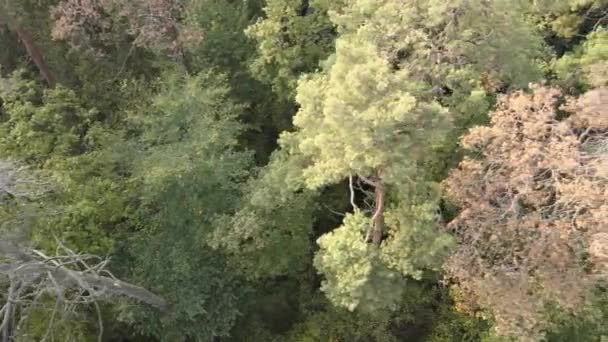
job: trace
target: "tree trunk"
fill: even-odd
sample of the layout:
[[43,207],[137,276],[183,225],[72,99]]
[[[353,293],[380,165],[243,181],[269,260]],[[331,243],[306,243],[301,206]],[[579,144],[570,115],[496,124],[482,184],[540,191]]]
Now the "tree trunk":
[[29,31],[23,27],[17,24],[15,30],[19,38],[25,47],[28,54],[37,67],[40,73],[43,78],[51,88],[55,86],[56,80],[45,61],[42,53],[35,43],[33,37]]
[[385,186],[382,180],[378,180],[375,189],[375,207],[374,214],[372,218],[372,223],[373,227],[372,234],[372,243],[378,246],[382,243],[382,239],[384,227],[384,203],[386,192]]

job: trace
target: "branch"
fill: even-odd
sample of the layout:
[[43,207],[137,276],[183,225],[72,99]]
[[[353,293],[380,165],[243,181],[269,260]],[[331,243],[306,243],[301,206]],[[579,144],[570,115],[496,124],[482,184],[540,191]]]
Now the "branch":
[[366,177],[359,175],[358,176],[359,178],[369,185],[376,187],[380,186],[379,185],[378,183]]
[[[19,279],[29,283],[36,282],[46,282],[45,291],[54,289],[56,293],[62,293],[68,288],[83,289],[93,292],[89,295],[94,297],[111,296],[124,296],[153,306],[163,311],[168,308],[168,303],[162,298],[139,286],[116,279],[112,276],[103,276],[99,273],[110,273],[103,268],[108,264],[105,260],[93,267],[89,267],[81,255],[73,253],[67,256],[50,257],[38,250],[33,249],[24,251],[14,244],[8,241],[0,241],[0,253],[13,259],[14,263],[0,263],[0,274],[8,275],[10,279]],[[73,269],[69,267],[76,267],[83,264],[84,270]],[[100,258],[95,255],[89,258]]]
[[52,188],[49,183],[40,179],[39,175],[25,167],[16,162],[9,160],[0,159],[0,194],[5,193],[17,199],[24,198],[33,199],[44,195],[52,190]]
[[2,335],[2,342],[9,342],[10,336],[10,320],[12,316],[12,307],[14,300],[14,295],[16,284],[11,281],[9,288],[6,302],[2,309],[4,315],[2,323],[0,326],[0,332]]
[[32,273],[50,272],[55,279],[59,279],[62,286],[69,287],[75,285],[92,289],[99,289],[105,292],[118,296],[125,296],[146,303],[164,311],[168,306],[166,301],[162,298],[141,287],[116,279],[99,275],[95,273],[88,273],[85,271],[76,271],[69,269],[41,252],[33,249],[32,252],[47,261],[51,261],[52,267],[42,262],[31,263],[26,267],[22,268]]
[[356,204],[355,203],[355,194],[353,186],[353,179],[352,175],[349,175],[349,180],[350,198],[350,202],[353,209],[354,210],[356,211],[358,208]]
[[103,335],[104,329],[101,311],[97,302],[98,301],[94,301],[94,305],[96,310],[98,321],[99,330],[98,335],[98,342],[102,342],[103,340]]

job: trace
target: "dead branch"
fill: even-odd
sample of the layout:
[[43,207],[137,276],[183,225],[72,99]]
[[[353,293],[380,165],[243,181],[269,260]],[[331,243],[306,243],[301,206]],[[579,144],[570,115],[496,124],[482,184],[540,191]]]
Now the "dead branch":
[[[0,332],[1,342],[7,342],[13,339],[13,332],[19,330],[19,324],[13,324],[17,315],[23,315],[30,308],[38,305],[39,299],[45,295],[49,295],[55,298],[57,307],[61,307],[63,312],[73,311],[79,305],[94,305],[97,314],[99,330],[98,341],[102,339],[103,327],[99,306],[99,302],[124,297],[150,305],[162,311],[167,310],[168,304],[165,300],[142,287],[117,279],[106,269],[108,265],[108,259],[93,255],[77,253],[59,242],[56,255],[50,256],[39,250],[24,247],[9,239],[4,238],[0,243],[0,258],[5,259],[0,265],[0,274],[8,278],[9,288],[6,302],[0,310]],[[56,308],[51,318],[48,328],[51,332],[55,320]],[[49,337],[50,331],[44,335]]]
[[0,159],[0,199],[6,194],[13,198],[23,198],[32,199],[37,198],[51,191],[52,189],[49,183],[40,179],[34,172],[21,164],[10,160],[4,160]]

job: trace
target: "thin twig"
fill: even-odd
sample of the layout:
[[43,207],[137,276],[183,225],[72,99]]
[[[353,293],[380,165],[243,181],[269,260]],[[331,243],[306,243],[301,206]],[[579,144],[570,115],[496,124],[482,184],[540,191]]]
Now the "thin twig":
[[361,175],[358,175],[359,178],[369,185],[376,187],[378,186],[378,183],[368,178]]
[[103,340],[103,334],[104,330],[103,321],[100,308],[98,303],[96,302],[98,301],[94,301],[94,306],[95,306],[98,318],[98,324],[99,328],[98,337],[98,342],[102,342]]
[[0,326],[0,331],[2,334],[2,342],[9,342],[10,338],[10,322],[12,314],[12,306],[14,302],[14,297],[15,289],[16,285],[14,281],[11,281],[9,288],[6,302],[3,309],[4,313],[2,324]]
[[50,335],[53,341],[54,339],[54,333],[53,329],[55,317],[57,312],[59,308],[59,301],[56,301],[50,319],[49,323],[47,327],[47,330],[41,342],[45,342]]
[[329,212],[335,215],[340,217],[344,217],[346,215],[343,213],[339,212],[332,209],[328,206],[327,205],[323,205]]

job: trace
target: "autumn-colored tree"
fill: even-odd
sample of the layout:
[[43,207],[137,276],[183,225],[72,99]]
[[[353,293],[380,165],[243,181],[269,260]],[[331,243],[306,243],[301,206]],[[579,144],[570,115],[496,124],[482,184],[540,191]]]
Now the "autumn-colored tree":
[[608,260],[608,88],[598,88],[577,99],[565,99],[559,90],[545,87],[535,87],[532,94],[517,92],[500,100],[497,109],[492,113],[490,127],[474,127],[462,140],[462,144],[475,154],[464,160],[444,183],[450,199],[463,211],[446,226],[458,237],[458,247],[444,267],[450,281],[456,284],[456,292],[462,300],[460,305],[467,310],[486,309],[494,316],[497,331],[502,334],[516,336],[521,340],[538,340],[546,327],[543,315],[545,304],[555,302],[565,310],[576,310],[584,304],[585,295],[599,277],[605,277]]
[[52,16],[54,20],[52,35],[54,39],[65,40],[75,47],[95,48],[94,41],[100,42],[117,40],[116,27],[124,27],[123,33],[127,33],[132,39],[135,46],[149,47],[170,52],[178,55],[182,53],[183,44],[192,39],[198,39],[199,35],[190,27],[181,23],[180,18],[184,9],[183,2],[174,0],[62,0],[52,10]]

